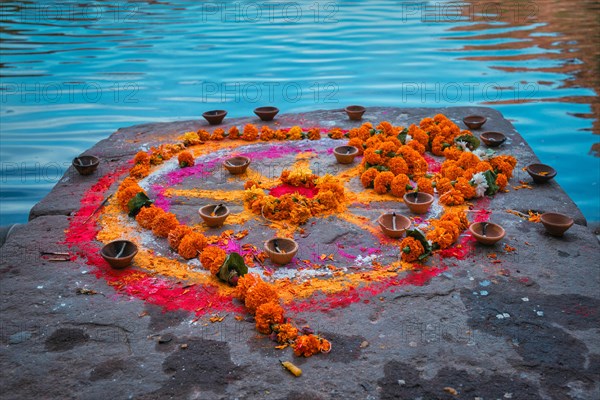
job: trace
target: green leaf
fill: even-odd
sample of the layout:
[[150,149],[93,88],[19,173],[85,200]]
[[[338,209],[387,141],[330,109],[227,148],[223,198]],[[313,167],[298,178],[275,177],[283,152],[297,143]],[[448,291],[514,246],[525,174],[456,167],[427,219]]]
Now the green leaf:
[[233,252],[228,255],[220,269],[218,275],[217,273],[218,278],[230,284],[235,285],[238,278],[248,273],[248,268],[245,264],[243,257],[239,253]]
[[397,137],[403,145],[404,144],[405,144],[406,137],[408,133],[408,129],[406,128],[404,128],[397,136]]
[[134,217],[138,214],[142,207],[149,207],[153,203],[147,196],[144,192],[139,192],[129,201],[127,205],[129,210],[129,216]]
[[417,240],[421,243],[424,249],[424,253],[418,258],[420,262],[431,254],[432,250],[431,244],[429,242],[426,238],[423,232],[416,228],[415,229],[407,230],[405,235],[408,237],[412,237]]
[[456,143],[460,141],[465,142],[467,143],[467,147],[471,150],[473,150],[477,149],[480,145],[480,140],[476,137],[472,135],[462,135],[455,138],[454,141]]
[[500,187],[496,184],[496,180],[497,176],[493,171],[489,170],[488,170],[483,173],[488,185],[488,187],[485,193],[485,194],[489,196],[493,195],[498,192],[499,188]]
[[389,168],[385,166],[381,165],[379,165],[372,167],[374,168],[381,172],[388,171],[389,171]]

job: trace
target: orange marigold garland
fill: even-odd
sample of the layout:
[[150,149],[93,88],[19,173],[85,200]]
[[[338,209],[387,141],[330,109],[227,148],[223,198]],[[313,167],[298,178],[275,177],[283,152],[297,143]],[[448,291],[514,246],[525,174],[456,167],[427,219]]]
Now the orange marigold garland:
[[361,182],[364,188],[368,188],[373,187],[374,181],[377,177],[379,175],[379,171],[373,168],[366,170],[361,176]]
[[424,246],[422,245],[421,241],[409,236],[402,240],[400,245],[402,261],[409,262],[414,262],[419,260],[419,259],[425,252]]
[[403,174],[399,174],[392,180],[391,187],[391,191],[392,195],[402,198],[408,190],[412,190],[414,188],[410,185],[410,181],[407,175]]
[[192,167],[195,165],[195,161],[193,155],[188,151],[182,151],[178,156],[178,161],[179,165],[181,168]]
[[389,171],[386,171],[381,173],[375,178],[373,183],[375,192],[380,194],[384,194],[388,192],[390,188],[395,177],[393,173]]
[[179,226],[179,222],[174,214],[165,212],[158,215],[152,222],[152,230],[153,234],[159,237],[168,237],[169,232],[173,230]]
[[278,296],[276,291],[272,285],[261,280],[258,281],[247,290],[245,298],[245,305],[248,310],[251,314],[255,314],[258,307],[259,307],[263,304],[270,302],[278,302]]
[[252,124],[246,124],[243,129],[243,133],[241,137],[242,140],[249,141],[255,141],[257,140],[259,136],[259,132],[257,128]]
[[182,239],[187,235],[193,232],[191,228],[186,225],[179,225],[174,229],[169,232],[168,237],[168,241],[170,248],[176,251],[180,244]]
[[331,343],[325,339],[313,334],[299,336],[296,340],[293,346],[294,354],[297,356],[309,357],[320,352],[328,353],[331,349]]
[[294,342],[298,336],[298,330],[295,326],[290,323],[283,323],[283,324],[276,325],[274,329],[277,333],[277,341],[281,344],[288,344]]
[[210,271],[212,275],[217,275],[227,256],[226,252],[222,249],[218,247],[214,246],[206,246],[203,250],[199,258],[201,263],[204,268]]
[[261,333],[266,334],[270,334],[273,330],[273,325],[282,324],[284,321],[284,311],[282,307],[276,302],[269,302],[261,305],[257,308],[255,317],[256,323],[256,329]]
[[206,237],[202,233],[192,232],[182,238],[177,250],[180,256],[186,259],[190,259],[195,257],[208,245]]
[[135,218],[138,223],[142,228],[147,229],[152,229],[153,225],[155,219],[161,215],[165,213],[163,209],[153,206],[147,207],[143,207],[139,212]]

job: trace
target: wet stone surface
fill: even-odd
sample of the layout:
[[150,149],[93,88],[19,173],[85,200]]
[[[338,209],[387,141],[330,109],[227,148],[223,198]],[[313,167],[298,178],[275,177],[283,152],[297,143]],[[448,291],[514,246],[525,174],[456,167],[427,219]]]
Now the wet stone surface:
[[[186,131],[209,127],[201,120],[125,127],[87,151],[103,159],[97,173],[85,179],[70,170],[48,196],[31,210],[30,223],[16,227],[0,251],[0,398],[5,399],[44,398],[247,399],[600,399],[600,248],[597,238],[586,226],[582,215],[556,182],[498,195],[489,204],[492,222],[500,223],[508,233],[495,247],[476,246],[465,259],[430,257],[428,265],[448,268],[430,280],[390,288],[367,299],[326,311],[288,313],[301,326],[306,324],[332,342],[332,352],[305,359],[294,357],[290,349],[277,350],[270,339],[256,332],[251,317],[238,321],[229,313],[222,322],[211,323],[206,315],[199,318],[192,312],[170,311],[118,293],[104,280],[97,278],[83,259],[54,263],[40,256],[40,251],[66,251],[65,230],[84,193],[104,174],[126,165],[138,150],[169,141]],[[531,180],[520,168],[538,159],[509,122],[493,109],[475,107],[439,109],[369,108],[364,121],[388,120],[395,125],[405,125],[440,112],[459,122],[464,115],[481,114],[489,117],[485,129],[504,132],[509,138],[498,150],[515,155],[519,160],[512,183]],[[342,240],[353,257],[353,247],[375,240],[353,225],[334,216],[318,220],[309,236],[302,238],[303,257],[329,249]],[[574,217],[576,223],[561,239],[546,235],[542,226],[504,212],[508,209],[564,212]],[[349,121],[340,109],[278,116],[273,124],[351,128],[360,124]],[[171,208],[184,222],[198,223],[196,209],[205,200],[193,197]],[[200,184],[207,187],[239,189],[240,182],[220,176],[220,169]],[[356,205],[355,212],[374,220],[381,210],[393,205],[383,203],[373,207]],[[303,369],[303,375],[297,379],[279,365],[279,360],[290,360]],[[330,159],[311,159],[312,168],[344,170]],[[252,227],[247,241],[261,243],[266,234],[259,225]],[[254,117],[225,120],[225,126],[260,122]],[[275,173],[292,160],[282,159],[270,166]],[[93,289],[97,294],[77,295],[80,288]],[[504,244],[514,247],[516,251],[504,251]],[[191,179],[180,187],[198,184]],[[229,202],[234,211],[241,204]]]

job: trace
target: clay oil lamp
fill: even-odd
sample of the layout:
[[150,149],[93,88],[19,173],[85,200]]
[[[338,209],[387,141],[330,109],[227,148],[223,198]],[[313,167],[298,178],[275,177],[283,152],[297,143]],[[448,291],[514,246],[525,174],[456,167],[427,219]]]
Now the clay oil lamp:
[[203,113],[202,116],[208,121],[210,125],[217,125],[221,123],[227,114],[227,111],[223,110],[212,110]]
[[357,147],[351,146],[339,146],[335,148],[333,152],[336,158],[338,163],[343,164],[350,164],[353,162],[359,151]]
[[535,163],[536,164],[531,164],[526,167],[526,170],[531,177],[532,177],[534,182],[539,183],[544,183],[554,178],[557,174],[555,169],[545,164]]
[[434,198],[433,196],[427,193],[421,192],[411,192],[405,194],[403,198],[404,202],[413,213],[418,214],[422,214],[426,213],[433,202]]
[[267,107],[259,107],[255,109],[254,108],[254,113],[263,121],[272,121],[277,114],[279,113],[279,109],[275,107],[269,106],[265,106]]
[[548,212],[541,215],[540,220],[544,226],[546,230],[550,235],[558,237],[562,237],[565,232],[574,224],[574,220],[570,217],[566,215],[559,213]]
[[463,118],[463,123],[470,129],[475,129],[473,130],[479,129],[486,123],[487,119],[485,116],[475,115],[471,115]]
[[383,214],[378,218],[378,222],[381,229],[384,234],[391,238],[399,238],[403,236],[406,230],[410,227],[411,223],[410,219],[403,215],[393,212]]
[[72,162],[73,167],[82,175],[91,175],[97,168],[99,164],[99,158],[91,155],[85,155],[83,156],[75,157]]
[[198,212],[200,216],[204,221],[208,227],[218,227],[222,225],[230,213],[228,207],[223,204],[211,204],[200,208]]
[[499,132],[488,131],[488,132],[481,133],[480,138],[484,143],[487,147],[496,147],[500,145],[505,142],[507,138],[503,133]]
[[358,105],[350,105],[345,108],[345,112],[346,112],[350,120],[357,121],[361,120],[364,113],[365,113],[366,109],[365,107]]
[[116,240],[107,244],[100,250],[100,254],[109,264],[113,269],[121,269],[125,268],[131,264],[132,260],[138,251],[138,247],[133,242],[126,240]]
[[247,157],[243,156],[237,156],[235,157],[229,158],[223,162],[224,167],[231,173],[229,174],[236,175],[243,174],[247,169],[250,164],[251,160]]
[[488,222],[477,222],[469,225],[469,230],[475,239],[481,244],[490,246],[493,245],[502,239],[505,235],[505,231],[500,225]]
[[270,259],[274,264],[283,265],[287,264],[291,261],[298,251],[298,244],[294,240],[286,238],[276,237],[265,242],[264,247],[265,251]]

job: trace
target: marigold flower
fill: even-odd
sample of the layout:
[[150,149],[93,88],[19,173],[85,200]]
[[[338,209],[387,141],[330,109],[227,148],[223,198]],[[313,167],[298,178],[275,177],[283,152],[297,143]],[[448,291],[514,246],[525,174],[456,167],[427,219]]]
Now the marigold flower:
[[451,183],[450,179],[449,179],[445,177],[439,177],[439,175],[436,179],[436,185],[435,187],[437,191],[440,196],[452,189],[453,189],[452,183]]
[[320,190],[315,198],[315,202],[319,204],[321,209],[324,211],[331,210],[335,210],[338,206],[340,201],[336,195],[330,190]]
[[283,130],[279,129],[278,128],[275,132],[275,139],[278,140],[286,140],[287,138],[287,132]]
[[244,187],[245,190],[253,188],[260,188],[260,184],[253,180],[249,180],[245,182]]
[[137,153],[136,154],[134,158],[134,164],[146,164],[146,165],[150,164],[150,156],[148,153],[141,151]]
[[466,151],[462,153],[457,162],[457,165],[462,168],[465,169],[471,168],[475,168],[477,165],[481,160],[476,155],[471,152]]
[[417,191],[430,194],[430,195],[434,195],[434,190],[431,179],[424,177],[420,177],[416,180],[417,190]]
[[249,141],[254,141],[258,139],[258,137],[259,133],[257,127],[252,124],[246,124],[243,129],[243,133],[241,137],[242,140]]
[[186,225],[179,225],[174,229],[169,232],[168,237],[168,241],[170,248],[176,251],[180,244],[183,237],[193,232],[191,228]]
[[416,125],[415,124],[411,124],[408,129],[408,135],[410,135],[413,139],[414,140],[418,142],[425,147],[429,146],[428,145],[429,139],[429,135],[422,129]]
[[269,302],[261,305],[257,308],[255,317],[256,323],[256,329],[261,333],[265,334],[269,334],[273,331],[272,326],[275,325],[280,324],[284,322],[284,311],[282,307],[276,302]]
[[429,241],[438,245],[440,249],[445,249],[449,247],[454,243],[455,239],[451,232],[449,232],[442,228],[437,228],[427,232],[426,237]]
[[460,234],[461,230],[458,224],[451,220],[444,220],[440,219],[438,220],[432,220],[430,225],[437,229],[443,229],[451,235],[453,238],[452,242],[456,240]]
[[500,190],[504,190],[505,188],[508,184],[508,180],[505,174],[501,173],[500,172],[497,176],[496,180],[496,184],[499,186]]
[[422,144],[419,142],[415,140],[412,140],[406,145],[412,148],[420,154],[424,154],[426,150],[426,147]]
[[211,135],[210,133],[203,129],[200,129],[196,132],[199,138],[200,142],[204,142],[209,140]]
[[215,140],[217,141],[224,140],[225,136],[225,132],[224,129],[220,128],[216,128],[218,129],[215,129],[210,137],[210,140]]
[[236,287],[236,296],[242,301],[244,301],[248,290],[258,282],[263,282],[262,278],[258,274],[254,273],[248,273],[239,278],[238,283]]
[[199,144],[201,142],[200,137],[199,137],[197,132],[189,131],[191,132],[185,132],[183,136],[179,138],[184,144],[186,147]]
[[470,224],[464,211],[448,211],[439,219],[442,221],[450,221],[456,225],[459,229],[461,231],[465,230]]
[[391,187],[391,192],[393,196],[399,197],[403,197],[407,190],[411,190],[413,188],[410,184],[410,180],[406,174],[399,174],[392,180]]
[[182,151],[178,156],[178,161],[180,168],[191,167],[195,165],[195,161],[193,155],[188,151]]
[[442,176],[451,180],[455,180],[464,173],[463,169],[459,167],[456,161],[451,160],[447,160],[442,163],[440,170],[440,173]]
[[372,168],[365,170],[361,176],[361,182],[364,188],[368,188],[373,186],[374,181],[379,174],[380,173],[377,169],[373,168]]
[[381,143],[385,140],[384,139],[383,135],[374,135],[376,136],[369,137],[366,139],[365,144],[365,148],[373,148],[373,150]]
[[431,146],[431,151],[434,155],[439,156],[445,155],[444,154],[445,149],[450,147],[449,139],[441,135],[437,135],[432,141]]
[[261,129],[260,135],[260,139],[263,141],[269,141],[274,139],[275,137],[275,131],[269,127],[265,125],[263,125]]
[[276,326],[275,329],[277,332],[277,341],[281,344],[291,343],[295,341],[298,336],[298,329],[290,323],[283,323]]
[[202,265],[205,269],[210,270],[212,275],[217,275],[227,256],[226,252],[222,249],[218,247],[214,246],[206,246],[202,251],[199,258]]
[[336,127],[335,127],[328,131],[328,136],[333,139],[341,139],[344,137],[344,133],[340,128]]
[[130,171],[130,176],[139,179],[143,178],[149,175],[150,171],[150,167],[148,162],[148,164],[136,164]]
[[401,259],[406,262],[412,262],[417,261],[420,256],[424,253],[424,247],[420,241],[412,237],[407,237],[402,240],[400,245],[401,255]]
[[375,192],[379,194],[383,194],[387,193],[391,186],[392,182],[395,178],[393,173],[389,171],[386,171],[379,174],[374,180],[374,188]]
[[455,189],[451,189],[440,196],[439,201],[442,205],[443,204],[451,206],[463,204],[465,200],[464,197],[461,192]]
[[476,197],[476,191],[475,187],[470,184],[469,180],[466,179],[462,177],[459,177],[456,182],[453,188],[461,192],[464,199],[471,199],[475,197]]
[[320,140],[321,138],[320,128],[315,127],[308,130],[307,134],[307,138],[310,140]]
[[356,137],[355,138],[351,138],[348,143],[348,146],[352,146],[357,148],[358,150],[358,155],[362,155],[364,153],[364,149],[363,145],[364,143],[360,138]]
[[297,205],[292,208],[290,212],[289,219],[292,224],[301,225],[305,224],[312,216],[312,214],[309,208],[305,206],[301,205]]
[[289,140],[301,140],[303,137],[302,133],[302,129],[298,126],[294,126],[288,131],[287,138]]
[[138,223],[142,228],[147,229],[152,229],[153,224],[155,219],[166,212],[160,208],[152,205],[149,207],[142,207],[135,218]]
[[[128,177],[124,181],[119,188],[116,195],[117,197],[117,201],[120,207],[124,211],[129,211],[128,206],[129,201],[135,197],[139,193],[144,193],[143,189],[138,185],[136,181]],[[130,179],[134,182],[131,184],[123,185],[127,179]]]
[[378,130],[382,130],[384,135],[389,136],[395,136],[396,132],[392,124],[387,121],[381,121],[379,125],[377,127]]
[[233,140],[233,139],[237,139],[240,137],[240,133],[238,128],[236,127],[238,126],[232,126],[228,131],[228,137]]
[[381,156],[383,155],[378,154],[374,148],[367,148],[364,152],[364,160],[368,163],[372,165],[383,165],[384,161],[385,161],[384,157]]
[[443,150],[443,155],[446,159],[451,160],[457,161],[460,157],[464,151],[463,150],[456,147],[457,146],[451,146],[453,147],[448,147]]
[[320,352],[321,352],[321,342],[318,336],[311,334],[307,335],[298,336],[293,346],[294,353],[296,356],[300,356],[309,357]]
[[398,151],[399,147],[396,143],[395,143],[391,141],[387,140],[384,142],[382,142],[377,145],[376,151],[383,157],[394,157]]
[[245,298],[245,305],[248,310],[251,314],[255,314],[257,309],[263,304],[270,302],[278,302],[279,300],[278,296],[276,291],[272,285],[261,280],[257,282],[247,290]]
[[167,237],[170,231],[174,229],[179,226],[179,222],[176,217],[173,213],[164,212],[155,218],[152,223],[152,231],[154,235],[161,237]]
[[201,251],[208,245],[206,237],[202,233],[192,232],[183,237],[181,241],[177,250],[180,256],[186,259],[190,259],[196,257],[200,251]]
[[423,176],[427,174],[428,165],[425,159],[419,156],[418,158],[414,159],[411,165],[409,165],[409,174],[412,174],[415,178]]

